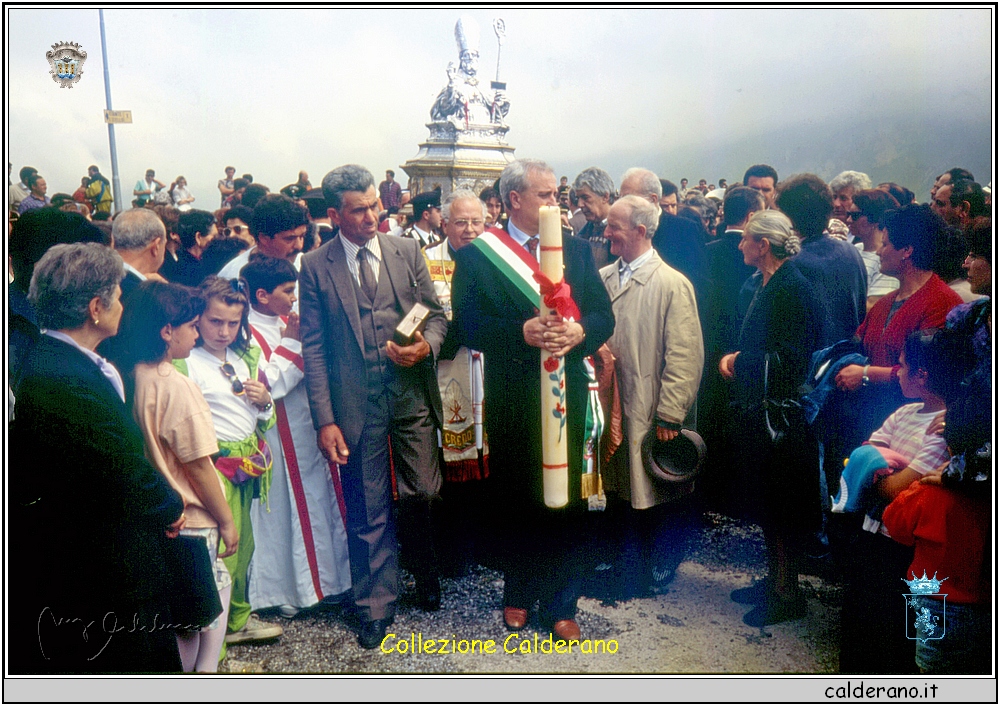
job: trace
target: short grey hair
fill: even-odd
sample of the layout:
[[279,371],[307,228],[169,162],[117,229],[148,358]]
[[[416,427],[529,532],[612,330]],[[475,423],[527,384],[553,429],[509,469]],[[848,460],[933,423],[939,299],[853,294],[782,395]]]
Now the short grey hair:
[[684,198],[683,203],[696,208],[703,218],[707,217],[714,218],[718,213],[718,202],[708,198],[695,190],[695,193],[689,192]]
[[801,242],[799,237],[795,234],[792,222],[784,213],[776,210],[762,210],[754,213],[746,225],[745,232],[758,242],[763,239],[767,239],[770,244],[771,252],[777,259],[782,260],[795,255],[801,250]]
[[145,248],[158,238],[166,238],[166,229],[161,219],[154,211],[144,208],[134,208],[123,212],[113,221],[112,233],[116,250],[138,251]]
[[631,228],[636,228],[640,225],[646,226],[646,239],[651,239],[656,232],[662,211],[658,203],[655,204],[635,194],[630,194],[617,200],[615,205],[623,204],[629,207],[629,224]]
[[597,167],[591,167],[582,171],[576,178],[573,183],[573,188],[578,191],[584,187],[589,188],[595,195],[606,197],[613,201],[616,194],[615,184],[613,180],[607,172]]
[[554,170],[545,161],[530,159],[519,159],[508,164],[500,175],[500,192],[502,201],[508,214],[512,208],[510,197],[511,192],[524,193],[528,186],[528,176],[530,172],[538,172],[555,174]]
[[326,174],[322,181],[322,190],[328,206],[335,209],[340,209],[342,204],[342,195],[346,192],[356,191],[364,193],[376,184],[372,173],[361,165],[349,164],[337,168]]
[[627,180],[637,179],[641,195],[654,196],[658,203],[663,195],[663,190],[658,176],[650,170],[643,168],[634,167],[627,170],[622,177],[621,182],[623,185]]
[[453,191],[446,197],[441,206],[442,216],[445,221],[449,221],[451,206],[455,201],[462,200],[475,200],[480,204],[484,220],[488,215],[488,211],[486,206],[472,190],[463,188]]
[[116,286],[120,284],[125,272],[123,261],[118,253],[104,245],[95,243],[57,244],[48,249],[35,266],[29,287],[28,298],[35,308],[39,327],[52,330],[71,330],[81,327],[89,318],[89,305],[94,296],[99,297],[103,306],[110,309]]
[[856,171],[844,171],[839,174],[830,181],[829,186],[832,192],[836,192],[846,187],[851,187],[856,192],[872,188],[872,182],[870,178],[867,174]]

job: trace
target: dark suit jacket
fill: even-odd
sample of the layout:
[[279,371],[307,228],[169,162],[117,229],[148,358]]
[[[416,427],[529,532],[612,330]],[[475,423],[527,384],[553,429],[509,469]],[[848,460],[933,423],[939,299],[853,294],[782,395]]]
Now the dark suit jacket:
[[125,274],[120,284],[121,290],[121,299],[124,303],[126,297],[143,281],[141,278],[127,268]]
[[703,305],[709,291],[707,255],[702,231],[691,221],[662,212],[657,230],[652,239],[653,246],[664,261],[672,267],[686,276],[694,288],[703,322],[705,313]]
[[610,252],[610,242],[604,236],[604,232],[606,228],[606,222],[601,222],[587,221],[585,225],[580,229],[576,236],[582,240],[587,241],[590,245],[592,257],[598,270],[605,266],[616,259]]
[[[122,360],[122,355],[127,348],[128,343],[119,333],[102,341],[96,350],[99,354],[117,365],[117,361]],[[121,291],[121,301],[124,308],[128,306],[127,300],[143,281],[134,273],[127,269],[120,283]]]
[[795,259],[790,259],[782,265],[763,288],[756,293],[739,333],[734,350],[741,352],[736,356],[734,382],[744,407],[759,405],[763,397],[764,364],[765,354],[777,353],[780,359],[780,367],[771,370],[769,396],[774,399],[795,398],[799,387],[805,380],[813,352],[823,347],[823,341],[829,337],[830,320],[827,306],[812,283],[796,266]]
[[[541,434],[540,349],[529,346],[523,338],[523,323],[536,315],[535,311],[475,246],[467,246],[455,253],[456,267],[452,284],[453,323],[460,343],[485,353],[485,425],[490,440],[491,478],[507,497],[538,506],[543,506],[541,462]],[[565,276],[581,314],[580,322],[586,334],[585,340],[566,357],[566,369],[570,478],[569,495],[571,502],[580,498],[583,428],[585,420],[587,384],[582,358],[593,353],[614,333],[614,318],[610,300],[593,261],[589,244],[571,236],[563,236]]]
[[[168,577],[164,575],[165,529],[179,517],[184,506],[179,495],[145,458],[142,435],[129,410],[96,365],[75,347],[42,334],[27,358],[10,429],[9,515],[18,535],[9,552],[12,605],[17,605],[15,622],[25,619],[30,637],[18,652],[18,662],[30,671],[168,671],[181,669],[172,630],[132,631],[134,621],[150,630],[155,614],[159,625],[170,622]],[[47,605],[61,618],[95,620],[89,644],[78,640],[79,629],[72,634],[39,616]],[[101,624],[109,610],[124,629],[109,640]],[[45,626],[41,650],[51,659],[42,658],[36,639],[40,623]],[[90,663],[85,657],[101,653]],[[98,646],[109,641],[104,653]]]
[[801,251],[792,259],[797,267],[815,288],[818,296],[829,308],[831,323],[828,337],[820,347],[824,347],[840,340],[852,338],[866,315],[867,283],[867,272],[859,251],[854,246],[825,234],[803,241]]
[[206,275],[204,263],[182,248],[177,251],[178,259],[175,263],[168,253],[165,258],[164,263],[158,272],[169,281],[191,287],[198,287]]
[[744,263],[743,254],[738,248],[742,233],[728,230],[722,237],[706,245],[709,264],[710,285],[706,305],[706,370],[717,369],[717,363],[721,354],[734,350],[742,318],[738,306],[740,290],[746,280],[755,272],[755,268]]
[[[340,427],[349,448],[354,449],[361,436],[368,393],[363,336],[353,276],[348,268],[342,243],[340,235],[302,258],[299,283],[302,344],[307,387],[314,424],[318,428],[333,423]],[[437,297],[418,242],[381,233],[376,236],[381,246],[383,275],[387,274],[402,318],[419,301],[431,311],[423,334],[431,348],[431,354],[411,370],[398,369],[400,380],[406,385],[422,385],[436,422],[440,427],[443,416],[436,374],[436,363],[447,328],[447,321]]]

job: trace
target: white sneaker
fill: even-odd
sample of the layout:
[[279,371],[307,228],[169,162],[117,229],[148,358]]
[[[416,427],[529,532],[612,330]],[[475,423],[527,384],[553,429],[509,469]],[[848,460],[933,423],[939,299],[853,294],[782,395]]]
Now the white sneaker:
[[227,634],[225,640],[226,644],[232,644],[261,641],[274,639],[280,637],[283,633],[283,629],[277,625],[263,622],[255,616],[251,615],[243,629],[236,632]]
[[296,617],[300,613],[300,609],[291,605],[286,604],[279,606],[278,611],[282,617],[290,619]]

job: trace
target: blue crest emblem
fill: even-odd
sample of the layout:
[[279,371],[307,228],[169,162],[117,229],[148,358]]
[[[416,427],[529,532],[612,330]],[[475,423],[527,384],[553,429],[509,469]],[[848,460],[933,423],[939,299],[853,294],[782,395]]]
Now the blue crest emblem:
[[53,45],[51,50],[46,52],[46,57],[51,67],[49,72],[53,79],[61,87],[72,88],[73,84],[79,81],[83,73],[83,65],[87,57],[87,53],[81,49],[79,44],[72,42],[61,42]]
[[[921,578],[912,573],[913,581],[902,579],[909,587],[910,593],[903,594],[906,605],[907,618],[906,623],[906,634],[908,639],[919,640],[925,644],[930,640],[940,640],[945,636],[946,630],[945,610],[947,594],[939,593],[941,584],[946,578],[938,580],[935,572],[933,577],[927,578],[925,569]],[[929,598],[940,601],[941,605],[940,611],[930,609],[922,598]]]

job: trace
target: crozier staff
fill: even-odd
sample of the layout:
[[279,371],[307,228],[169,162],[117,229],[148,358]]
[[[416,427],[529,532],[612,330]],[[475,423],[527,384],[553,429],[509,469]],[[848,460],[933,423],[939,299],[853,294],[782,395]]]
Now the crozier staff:
[[[581,496],[582,453],[588,382],[583,361],[608,339],[615,325],[610,302],[586,244],[563,237],[565,277],[581,315],[575,323],[537,313],[537,292],[531,288],[531,263],[537,263],[540,206],[557,206],[557,180],[551,168],[542,161],[518,160],[507,166],[500,177],[500,191],[510,217],[507,231],[492,229],[455,254],[456,266],[452,289],[453,320],[459,342],[485,354],[493,363],[485,369],[486,432],[491,441],[491,473],[487,483],[495,527],[504,527],[499,546],[505,575],[504,622],[513,631],[524,627],[532,604],[540,599],[542,620],[562,639],[579,639],[580,630],[574,619],[582,576],[581,520],[587,506]],[[569,450],[569,504],[557,511],[544,507],[542,483],[539,348],[566,359],[566,413]]]

